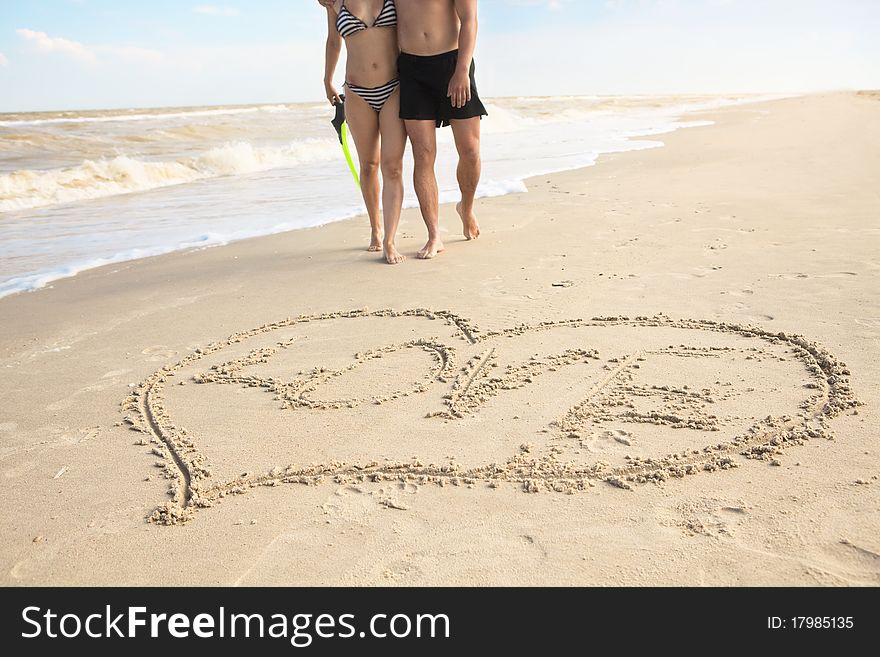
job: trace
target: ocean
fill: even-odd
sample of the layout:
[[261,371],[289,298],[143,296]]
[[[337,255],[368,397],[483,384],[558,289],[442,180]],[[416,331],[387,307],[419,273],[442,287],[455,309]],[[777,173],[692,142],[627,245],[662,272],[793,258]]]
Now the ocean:
[[[0,114],[0,297],[31,290],[93,267],[185,249],[205,248],[245,238],[312,227],[356,216],[365,210],[330,122],[334,111],[326,104],[298,104]],[[482,197],[526,192],[525,178],[593,165],[601,154],[658,147],[663,143],[655,140],[632,141],[631,137],[657,135],[712,122],[687,119],[689,112],[782,97],[778,96],[593,96],[490,99],[483,125],[483,178],[477,194]],[[438,181],[443,202],[457,200],[454,146],[449,128],[439,131]],[[407,154],[405,206],[418,206],[410,183],[411,159]]]

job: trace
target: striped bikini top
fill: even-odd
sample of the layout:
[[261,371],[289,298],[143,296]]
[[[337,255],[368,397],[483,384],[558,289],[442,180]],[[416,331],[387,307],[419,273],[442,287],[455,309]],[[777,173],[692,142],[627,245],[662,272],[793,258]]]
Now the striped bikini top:
[[368,26],[364,21],[354,15],[348,10],[343,1],[336,20],[336,27],[340,35],[345,38],[370,27],[393,27],[397,25],[397,15],[394,0],[384,0],[382,8],[378,15],[373,22],[372,26]]

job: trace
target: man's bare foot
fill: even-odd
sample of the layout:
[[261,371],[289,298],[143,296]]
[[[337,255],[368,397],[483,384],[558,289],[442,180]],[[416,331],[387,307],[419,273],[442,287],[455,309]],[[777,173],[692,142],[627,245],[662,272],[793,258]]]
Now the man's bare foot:
[[417,258],[422,259],[431,259],[444,250],[444,246],[442,242],[439,238],[430,239],[426,244],[417,254]]
[[463,226],[463,232],[466,239],[471,240],[477,239],[480,235],[480,229],[475,215],[472,210],[467,218],[462,212],[462,204],[460,201],[456,206],[456,210],[461,218]]
[[384,255],[385,259],[388,264],[393,265],[398,264],[406,260],[406,256],[399,253],[394,244],[390,245],[385,245],[384,250]]
[[380,234],[375,233],[371,235],[371,242],[367,250],[369,252],[378,252],[382,250],[382,238]]

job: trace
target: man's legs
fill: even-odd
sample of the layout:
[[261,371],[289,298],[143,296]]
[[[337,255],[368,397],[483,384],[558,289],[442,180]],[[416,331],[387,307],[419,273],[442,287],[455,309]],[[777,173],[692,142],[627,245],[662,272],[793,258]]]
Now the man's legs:
[[414,162],[414,185],[421,211],[428,233],[428,240],[424,247],[416,254],[419,259],[430,259],[445,249],[439,234],[439,193],[434,168],[437,154],[436,133],[436,123],[431,120],[406,120],[405,125],[412,147]]
[[480,134],[481,119],[480,116],[466,119],[454,119],[450,121],[459,158],[457,170],[457,177],[462,199],[456,208],[462,220],[464,236],[469,240],[479,238],[480,230],[474,211],[474,199],[481,173]]

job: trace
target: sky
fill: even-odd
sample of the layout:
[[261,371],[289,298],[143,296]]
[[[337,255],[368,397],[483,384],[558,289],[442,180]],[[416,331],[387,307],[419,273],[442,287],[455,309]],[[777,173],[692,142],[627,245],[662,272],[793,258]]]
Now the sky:
[[[480,28],[476,58],[478,83],[482,96],[696,93],[794,93],[836,89],[880,88],[880,0],[479,0]],[[218,0],[218,4],[185,0],[0,0],[0,112],[318,101],[323,98],[323,50],[327,16],[314,0]]]

